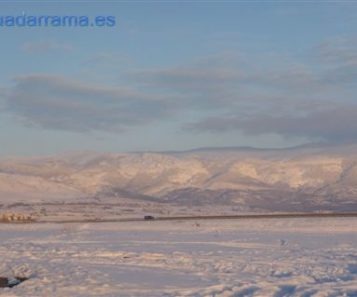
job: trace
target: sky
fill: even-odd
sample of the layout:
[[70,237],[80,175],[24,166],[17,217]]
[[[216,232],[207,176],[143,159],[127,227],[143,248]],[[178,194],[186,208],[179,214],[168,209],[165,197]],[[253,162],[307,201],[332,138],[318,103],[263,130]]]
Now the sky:
[[44,155],[83,150],[110,152],[183,150],[201,147],[252,146],[262,148],[287,147],[314,142],[339,143],[357,143],[357,1],[102,1],[24,1],[0,1],[0,16],[17,15],[58,15],[115,16],[116,24],[112,27],[0,27],[0,156]]

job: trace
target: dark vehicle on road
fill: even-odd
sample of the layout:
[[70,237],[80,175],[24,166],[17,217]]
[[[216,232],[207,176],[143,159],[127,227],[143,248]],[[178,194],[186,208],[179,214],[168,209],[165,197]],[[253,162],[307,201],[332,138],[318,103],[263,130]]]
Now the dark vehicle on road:
[[144,215],[144,220],[154,220],[155,218],[154,217],[150,215],[146,215],[145,217]]

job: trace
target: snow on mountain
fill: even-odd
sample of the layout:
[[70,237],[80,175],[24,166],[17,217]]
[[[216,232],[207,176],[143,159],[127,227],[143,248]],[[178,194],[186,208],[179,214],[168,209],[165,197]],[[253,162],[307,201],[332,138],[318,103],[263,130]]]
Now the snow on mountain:
[[125,193],[142,197],[149,197],[166,202],[203,204],[208,203],[225,203],[238,204],[264,208],[287,205],[292,208],[312,207],[318,209],[340,208],[357,207],[357,146],[315,146],[290,149],[262,150],[245,148],[211,149],[195,150],[184,152],[106,154],[89,153],[42,158],[16,159],[0,160],[0,201],[11,200],[38,199],[39,201],[68,200],[80,197],[85,198],[112,196],[120,197]]

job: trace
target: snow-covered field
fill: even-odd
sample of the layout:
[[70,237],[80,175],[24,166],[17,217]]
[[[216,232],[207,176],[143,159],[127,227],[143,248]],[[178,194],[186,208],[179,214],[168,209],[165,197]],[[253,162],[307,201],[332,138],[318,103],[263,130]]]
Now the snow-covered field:
[[265,296],[281,297],[286,296],[350,296],[357,296],[357,219],[353,218],[305,219],[228,220],[174,221],[166,222],[161,221],[114,223],[104,223],[0,225],[0,276],[18,275],[31,277],[30,279],[11,289],[0,289],[0,296],[52,296],[64,296],[68,297],[81,296],[146,296],[150,297],[161,296]]

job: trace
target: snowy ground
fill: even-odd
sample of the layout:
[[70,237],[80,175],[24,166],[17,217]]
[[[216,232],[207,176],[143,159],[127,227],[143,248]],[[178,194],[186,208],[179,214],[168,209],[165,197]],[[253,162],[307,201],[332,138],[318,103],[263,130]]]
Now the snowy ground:
[[0,276],[22,275],[31,278],[13,289],[0,289],[0,296],[52,296],[116,296],[223,296],[265,296],[281,297],[286,296],[350,296],[357,296],[357,218],[313,218],[309,219],[283,219],[243,220],[168,222],[153,221],[147,222],[72,224],[36,224],[16,225],[0,224]]

